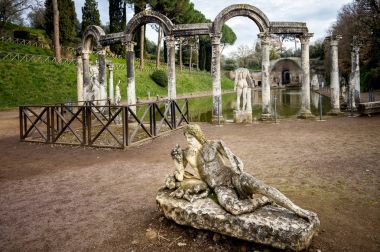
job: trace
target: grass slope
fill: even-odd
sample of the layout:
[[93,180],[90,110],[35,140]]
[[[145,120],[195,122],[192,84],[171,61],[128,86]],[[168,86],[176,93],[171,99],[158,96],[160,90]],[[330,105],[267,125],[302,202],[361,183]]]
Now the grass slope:
[[[55,103],[59,103],[76,100],[76,67],[73,65],[59,65],[51,63],[21,62],[17,62],[5,60],[0,60],[0,109],[5,109],[25,105]],[[176,77],[177,81],[177,94],[189,93],[203,91],[212,91],[212,78],[208,72],[201,72],[192,73],[185,71],[181,72],[177,71]],[[151,71],[144,71],[136,70],[136,93],[137,97],[142,98],[147,97],[149,91],[151,96],[167,96],[167,88],[159,87],[150,77]],[[126,100],[126,71],[123,69],[118,69],[114,71],[114,85],[119,79],[121,82],[121,89],[123,100]],[[222,89],[229,89],[233,88],[233,82],[225,78],[222,78]]]

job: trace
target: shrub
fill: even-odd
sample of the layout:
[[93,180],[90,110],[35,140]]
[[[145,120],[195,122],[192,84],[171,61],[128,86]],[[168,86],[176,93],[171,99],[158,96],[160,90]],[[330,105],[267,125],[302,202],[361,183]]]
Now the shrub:
[[162,87],[167,87],[168,81],[167,75],[165,71],[161,70],[157,70],[153,72],[151,76],[152,80],[157,84]]

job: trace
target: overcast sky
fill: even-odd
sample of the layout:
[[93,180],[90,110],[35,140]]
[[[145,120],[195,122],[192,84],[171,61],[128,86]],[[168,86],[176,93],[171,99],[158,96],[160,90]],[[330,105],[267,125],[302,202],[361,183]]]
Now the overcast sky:
[[[270,21],[285,21],[306,22],[310,32],[315,34],[311,41],[325,37],[328,29],[336,19],[337,13],[343,5],[353,1],[351,0],[261,0],[192,0],[196,9],[202,12],[208,19],[213,20],[221,10],[230,5],[243,3],[252,5],[263,11]],[[247,45],[252,46],[255,42],[259,31],[255,23],[246,17],[235,17],[226,22],[234,31],[237,36],[237,40],[233,46],[229,46],[224,50],[223,54],[228,55],[240,45]],[[102,23],[105,24],[109,22],[108,5],[108,0],[98,0],[98,6],[100,13]],[[79,21],[81,21],[82,12],[81,9],[84,4],[84,0],[74,0]],[[157,39],[157,34],[147,27],[147,37],[155,42]],[[127,11],[127,18],[128,20],[133,16],[133,11],[129,8]]]

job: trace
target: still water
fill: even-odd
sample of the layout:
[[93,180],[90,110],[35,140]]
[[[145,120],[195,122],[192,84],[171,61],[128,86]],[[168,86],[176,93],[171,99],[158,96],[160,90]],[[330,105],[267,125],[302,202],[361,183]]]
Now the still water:
[[[271,92],[272,115],[274,116],[274,99],[276,96],[276,106],[277,118],[296,118],[301,108],[301,89],[272,89]],[[189,103],[190,117],[192,122],[210,122],[212,117],[212,96],[207,97],[202,97],[189,99]],[[233,112],[236,108],[236,93],[231,93],[222,95],[222,108],[223,116],[226,121],[233,121]],[[262,109],[261,101],[262,103],[261,90],[252,90],[252,113],[254,120],[260,118]],[[315,116],[319,116],[319,94],[311,92],[311,111]],[[330,98],[322,96],[322,114],[325,115],[330,109]]]

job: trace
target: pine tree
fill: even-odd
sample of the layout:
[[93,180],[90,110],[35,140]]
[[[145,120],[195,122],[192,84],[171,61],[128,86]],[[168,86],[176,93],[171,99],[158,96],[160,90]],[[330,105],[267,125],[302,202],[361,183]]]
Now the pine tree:
[[97,2],[94,0],[86,0],[84,5],[82,8],[82,18],[81,31],[82,35],[87,26],[94,25],[98,25],[98,27],[101,23],[100,20],[100,16]]
[[[74,1],[70,0],[58,0],[59,17],[59,21],[60,39],[61,43],[66,44],[75,40],[76,34],[76,30],[75,23],[77,19],[75,9]],[[45,29],[48,35],[52,38],[54,29],[53,20],[53,7],[52,0],[46,0],[45,3],[45,9],[46,7],[45,16],[46,25]]]

